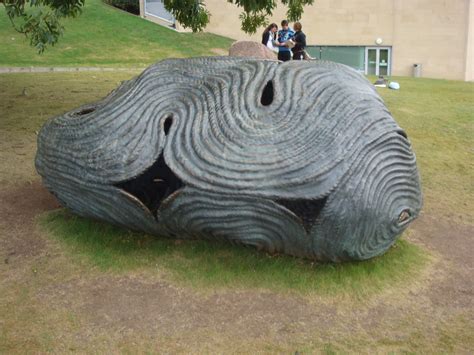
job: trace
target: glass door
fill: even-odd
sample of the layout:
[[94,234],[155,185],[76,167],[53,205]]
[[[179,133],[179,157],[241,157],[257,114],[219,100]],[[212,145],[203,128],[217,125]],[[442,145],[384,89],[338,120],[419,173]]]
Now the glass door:
[[391,49],[388,47],[366,47],[365,74],[370,75],[381,75],[385,76],[390,75],[390,67]]
[[380,48],[379,51],[379,59],[378,63],[379,69],[379,74],[377,75],[382,75],[386,76],[389,75],[389,49],[387,48]]
[[378,75],[377,70],[377,49],[370,48],[366,48],[366,74],[369,75]]

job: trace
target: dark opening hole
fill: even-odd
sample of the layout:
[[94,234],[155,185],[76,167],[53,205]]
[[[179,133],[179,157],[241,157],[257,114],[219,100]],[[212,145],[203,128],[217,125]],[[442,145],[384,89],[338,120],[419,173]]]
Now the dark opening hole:
[[91,107],[90,108],[86,108],[75,113],[76,116],[89,114],[90,113],[95,111],[95,108]]
[[156,213],[160,206],[162,201],[174,192],[184,186],[183,182],[179,179],[167,165],[163,156],[163,154],[161,154],[155,163],[138,176],[130,180],[116,184],[115,186],[124,190],[136,197],[156,216]]
[[165,119],[164,126],[164,134],[167,135],[168,135],[170,129],[173,122],[173,121],[172,117],[168,117]]
[[319,199],[315,200],[303,199],[292,200],[286,199],[279,199],[275,201],[286,208],[290,210],[294,213],[300,218],[307,233],[309,233],[312,227],[315,223],[318,217],[325,205],[328,197],[326,197]]
[[397,133],[398,134],[402,136],[406,139],[407,139],[407,133],[406,135],[405,131],[401,130],[398,130]]
[[271,104],[273,100],[274,96],[274,90],[272,80],[268,81],[262,93],[261,99],[261,103],[263,106],[267,106]]

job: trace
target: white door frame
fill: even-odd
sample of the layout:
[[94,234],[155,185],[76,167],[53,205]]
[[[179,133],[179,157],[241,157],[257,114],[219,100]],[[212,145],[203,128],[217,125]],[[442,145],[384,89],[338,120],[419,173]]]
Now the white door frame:
[[387,75],[390,76],[391,74],[391,47],[385,47],[373,46],[371,47],[366,47],[365,50],[365,73],[367,76],[368,72],[368,51],[374,49],[372,50],[376,50],[376,71],[375,75],[379,76],[379,70],[380,54],[380,50],[388,50],[388,56]]

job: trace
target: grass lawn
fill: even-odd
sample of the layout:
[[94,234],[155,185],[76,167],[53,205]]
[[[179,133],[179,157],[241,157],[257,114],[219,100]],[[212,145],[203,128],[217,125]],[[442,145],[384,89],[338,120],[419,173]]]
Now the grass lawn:
[[[206,242],[184,242],[176,247],[173,242],[155,239],[142,234],[130,232],[73,216],[66,211],[44,216],[41,220],[42,224],[52,235],[68,244],[75,255],[86,256],[94,264],[105,270],[123,271],[130,269],[154,269],[157,263],[175,279],[185,280],[195,285],[215,287],[255,287],[321,294],[350,292],[357,296],[379,290],[389,283],[402,279],[425,264],[427,260],[417,246],[403,240],[385,256],[367,262],[346,264],[341,266],[319,265],[287,257],[270,258],[253,250],[210,244]],[[473,200],[472,170],[468,162],[471,156],[472,121],[469,116],[473,85],[468,83],[425,79],[397,78],[402,87],[402,91],[380,90],[394,116],[406,131],[414,147],[422,177],[426,212],[468,222],[472,220],[474,209]],[[13,74],[0,76],[1,86],[0,99],[8,113],[0,123],[0,128],[13,137],[36,131],[49,116],[68,110],[83,103],[94,100],[104,95],[126,77],[130,77],[134,73],[104,73],[98,74],[71,73],[67,74]],[[1,180],[10,181],[13,173],[15,181],[20,181],[25,172],[12,169]],[[26,121],[24,112],[32,112]],[[21,95],[24,89],[28,96]],[[95,86],[92,90],[91,81]]]
[[[271,257],[255,250],[199,241],[175,242],[128,231],[105,224],[77,217],[63,209],[20,220],[0,204],[0,255],[5,261],[0,264],[0,352],[161,352],[230,352],[302,353],[373,352],[466,352],[474,347],[472,307],[466,299],[470,291],[466,281],[460,287],[462,267],[469,269],[469,260],[457,260],[459,254],[444,256],[442,248],[429,245],[435,231],[412,226],[385,256],[365,262],[337,265],[319,264],[284,256]],[[395,118],[407,133],[416,153],[424,192],[424,214],[444,225],[448,242],[454,237],[449,230],[451,222],[471,228],[474,214],[473,138],[474,87],[472,83],[425,79],[395,78],[401,85],[401,91],[379,90]],[[139,71],[104,73],[0,74],[0,197],[21,191],[38,181],[33,164],[37,131],[46,119],[102,97]],[[24,256],[19,255],[24,241],[45,243]],[[455,247],[462,251],[470,245],[459,244]]]
[[128,231],[106,224],[78,217],[65,210],[45,214],[39,221],[45,231],[61,242],[65,243],[75,257],[90,263],[103,271],[117,272],[121,274],[136,270],[147,270],[151,272],[163,272],[174,281],[205,290],[228,289],[264,289],[273,291],[336,297],[349,297],[355,300],[365,298],[401,282],[405,283],[418,275],[420,270],[426,265],[430,258],[421,248],[404,240],[398,241],[395,246],[384,255],[367,261],[338,264],[319,264],[306,260],[285,256],[273,256],[257,251],[252,248],[237,247],[226,243],[216,243],[204,241],[174,241]]
[[77,18],[64,21],[65,31],[64,35],[55,47],[50,47],[41,55],[37,54],[23,35],[14,31],[6,14],[4,8],[0,5],[0,66],[92,66],[123,67],[139,67],[146,66],[164,58],[174,57],[178,58],[185,57],[226,54],[233,41],[228,38],[206,33],[179,33],[106,5],[100,0],[87,0],[82,15]]
[[463,223],[474,224],[474,167],[472,163],[474,159],[474,83],[431,79],[417,79],[402,77],[393,79],[401,84],[401,90],[378,89],[397,122],[405,129],[412,144],[416,155],[421,176],[423,192],[425,201],[423,211],[428,214],[434,214]]
[[[72,255],[82,260],[86,260],[102,270],[123,273],[132,270],[164,270],[171,279],[204,288],[260,288],[304,294],[335,295],[343,296],[349,294],[356,298],[379,292],[386,286],[406,279],[407,275],[415,275],[430,260],[418,246],[402,240],[388,253],[380,258],[360,263],[349,263],[341,265],[321,265],[290,257],[269,257],[252,249],[232,247],[226,244],[214,244],[202,241],[187,241],[175,246],[173,241],[161,240],[139,233],[133,233],[97,222],[76,217],[65,211],[41,216],[40,222],[46,231],[69,247]],[[0,121],[0,132],[5,132],[13,145],[26,137],[34,141],[36,132],[47,118],[101,97],[135,72],[121,73],[60,73],[16,74],[0,75],[0,87],[9,89],[0,91],[0,108],[8,112]],[[0,172],[0,182],[4,184],[21,184],[35,174],[32,161],[25,161]]]
[[233,40],[209,34],[180,34],[103,4],[100,0],[87,0],[82,17],[64,22],[66,33],[57,45],[39,56],[22,36],[14,31],[0,6],[0,66],[99,66],[132,68],[128,72],[5,74],[0,79],[0,353],[76,352],[89,353],[226,353],[326,353],[469,353],[474,347],[474,324],[472,320],[470,236],[474,222],[474,84],[454,81],[405,78],[392,78],[401,84],[401,91],[378,89],[395,118],[407,133],[417,157],[424,197],[424,207],[420,218],[385,255],[365,262],[339,264],[320,264],[285,256],[270,256],[252,249],[202,241],[175,242],[125,230],[106,224],[78,217],[63,209],[45,213],[41,198],[52,201],[41,188],[33,163],[36,146],[36,133],[48,118],[105,96],[121,82],[139,73],[136,67],[143,67],[164,58],[221,54],[226,52]]
[[[105,270],[121,271],[135,269],[152,269],[157,267],[168,271],[174,280],[183,280],[195,286],[210,288],[222,287],[247,288],[262,288],[306,294],[335,295],[351,294],[355,298],[362,298],[400,280],[407,281],[408,275],[415,276],[429,259],[417,246],[402,240],[386,255],[369,261],[339,265],[323,265],[288,257],[270,257],[252,250],[202,242],[186,241],[178,245],[166,240],[159,240],[142,234],[128,232],[96,222],[83,219],[64,211],[42,217],[41,223],[51,234],[68,244],[76,255],[86,256],[93,264]],[[379,90],[395,117],[406,131],[416,152],[422,180],[425,203],[424,213],[434,214],[471,224],[474,213],[472,167],[468,163],[472,157],[473,121],[469,114],[472,107],[473,85],[468,83],[427,79],[395,78],[402,85],[403,91]]]

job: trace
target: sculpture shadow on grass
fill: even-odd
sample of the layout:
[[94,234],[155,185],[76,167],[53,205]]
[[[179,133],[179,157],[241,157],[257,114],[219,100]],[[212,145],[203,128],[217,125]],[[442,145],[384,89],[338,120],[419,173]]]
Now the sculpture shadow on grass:
[[175,238],[225,240],[235,244],[251,245],[266,251],[325,261],[364,260],[386,252],[420,211],[422,202],[420,184],[415,158],[405,132],[397,125],[372,85],[361,75],[348,67],[330,62],[306,61],[285,62],[240,58],[216,57],[168,60],[153,65],[136,78],[124,83],[102,101],[84,106],[48,121],[39,133],[36,165],[45,185],[62,204],[81,216],[99,219],[159,236]]

